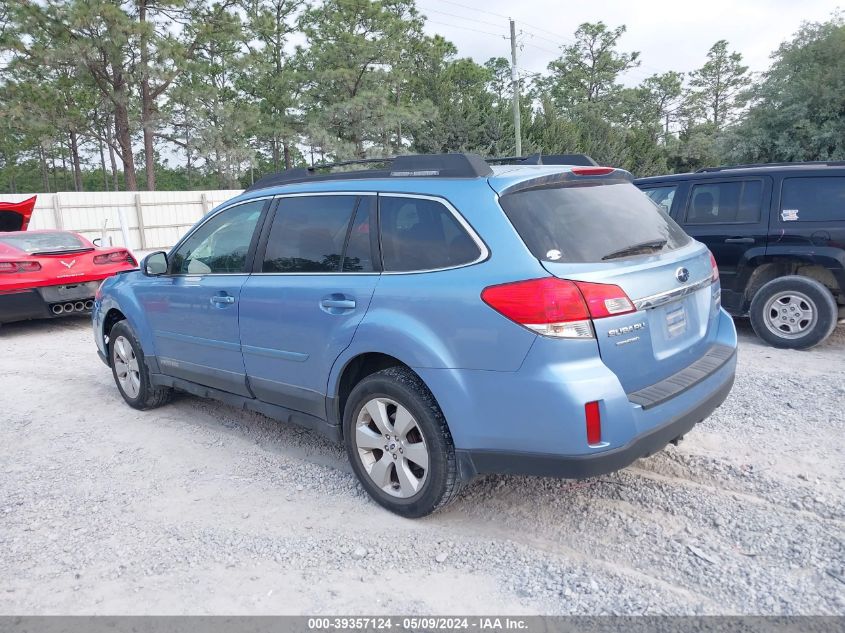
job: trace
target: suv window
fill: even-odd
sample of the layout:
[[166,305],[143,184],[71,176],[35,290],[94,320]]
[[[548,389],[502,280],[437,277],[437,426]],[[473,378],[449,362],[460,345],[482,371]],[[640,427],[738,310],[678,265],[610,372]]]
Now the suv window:
[[632,255],[652,244],[662,251],[673,250],[689,243],[690,239],[662,208],[654,205],[646,195],[628,182],[603,183],[592,182],[577,185],[537,188],[506,195],[500,199],[500,204],[528,248],[539,260],[578,263],[597,262],[632,250]]
[[782,191],[781,216],[782,221],[799,221],[810,222],[833,221],[845,221],[845,177],[803,177],[784,179]]
[[429,199],[398,196],[380,195],[379,200],[379,219],[384,267],[386,271],[402,272],[441,269],[472,263],[482,255],[480,249],[457,219],[442,203]]
[[670,212],[677,188],[677,184],[672,186],[658,187],[650,189],[643,189],[644,193],[667,214]]
[[755,223],[759,221],[763,189],[762,180],[746,180],[693,185],[686,213],[685,224]]
[[[341,272],[341,259],[348,239],[347,256],[342,270],[356,272],[368,272],[373,270],[369,246],[369,203],[365,201],[359,205],[359,197],[351,195],[326,195],[318,196],[287,197],[280,200],[270,231],[262,267],[263,272],[291,273],[316,272]],[[358,212],[350,234],[350,223],[357,207]]]
[[265,202],[263,199],[243,203],[219,212],[194,231],[179,247],[172,257],[171,273],[178,274],[246,273],[246,259],[256,226]]

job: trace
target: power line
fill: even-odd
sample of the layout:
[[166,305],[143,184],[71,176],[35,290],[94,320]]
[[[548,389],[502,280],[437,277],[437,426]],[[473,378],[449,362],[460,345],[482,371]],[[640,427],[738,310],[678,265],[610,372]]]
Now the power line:
[[503,39],[507,39],[506,35],[498,33],[491,33],[491,32],[464,26],[451,23],[441,22],[429,19],[426,21],[435,24],[457,28],[476,32],[489,35],[494,37]]
[[[576,40],[564,38],[561,38],[559,34],[538,26],[520,20],[521,30],[527,34],[537,38],[561,47],[574,44]],[[451,0],[435,0],[441,2],[472,11],[475,13],[481,13],[506,19],[510,19],[510,17],[490,10],[482,9]],[[650,71],[653,73],[661,73],[666,71],[642,64],[638,67]],[[559,39],[554,39],[532,32],[532,30],[540,31]],[[543,49],[535,45],[531,45],[546,52],[552,52],[547,49]],[[473,20],[473,18],[466,17],[461,19]],[[489,22],[483,22],[487,24],[493,24]],[[558,50],[553,54],[559,54]]]
[[473,22],[477,24],[482,24],[496,27],[501,28],[500,24],[482,20],[476,18],[461,16],[457,14],[447,12],[429,8],[421,7],[424,11],[437,13],[464,20]]

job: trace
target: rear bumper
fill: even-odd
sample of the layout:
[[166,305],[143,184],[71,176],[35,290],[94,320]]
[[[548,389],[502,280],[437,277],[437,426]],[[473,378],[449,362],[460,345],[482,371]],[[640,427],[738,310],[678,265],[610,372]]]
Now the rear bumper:
[[0,323],[7,323],[25,320],[43,318],[49,318],[53,316],[48,306],[44,301],[41,295],[35,290],[27,290],[6,294],[0,294]]
[[56,315],[53,311],[51,306],[92,300],[99,285],[100,281],[93,281],[76,284],[45,286],[6,293],[0,293],[0,323],[6,323],[25,320],[78,315],[89,312],[89,309],[71,311]]
[[[690,358],[690,364],[664,380],[637,391],[626,392],[617,375],[601,362],[592,340],[557,341],[539,337],[518,372],[507,372],[413,368],[430,388],[449,423],[463,476],[470,477],[478,473],[516,473],[581,478],[622,468],[638,458],[654,452],[691,429],[724,401],[733,383],[736,367],[736,332],[731,318],[721,310],[711,324],[710,350]],[[592,445],[588,442],[585,419],[585,403],[598,401],[601,418],[601,445]],[[630,371],[636,371],[637,356],[632,354]]]
[[686,434],[699,422],[707,417],[724,402],[732,388],[735,374],[735,353],[726,366],[721,384],[704,399],[688,410],[665,423],[633,439],[626,445],[598,453],[565,456],[551,454],[477,450],[456,450],[462,478],[468,479],[476,475],[493,473],[543,476],[578,479],[601,475],[624,468],[640,458],[651,455],[661,450],[668,444]]

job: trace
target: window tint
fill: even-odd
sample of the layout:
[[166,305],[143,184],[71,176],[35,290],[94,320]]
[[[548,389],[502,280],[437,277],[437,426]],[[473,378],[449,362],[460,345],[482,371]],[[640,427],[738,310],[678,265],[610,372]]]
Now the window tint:
[[[350,223],[358,201],[356,196],[328,196],[283,197],[278,206],[269,235],[262,268],[263,272],[340,272],[341,258]],[[364,225],[368,231],[368,222]]]
[[246,259],[258,219],[265,202],[261,200],[244,203],[218,213],[197,229],[178,249],[172,259],[172,272],[186,274],[234,273],[246,272]]
[[845,221],[845,177],[815,177],[813,178],[788,178],[784,180],[782,191],[781,217],[782,221],[804,221],[808,222],[827,221]]
[[573,262],[596,262],[616,257],[637,255],[672,250],[688,243],[690,239],[676,223],[659,207],[655,206],[644,193],[628,182],[618,182],[611,184],[595,184],[531,189],[503,196],[499,202],[526,245],[537,258],[546,261]]
[[693,186],[686,215],[686,224],[733,223],[751,223],[759,221],[762,198],[762,180],[749,180],[717,183],[699,184]]
[[406,271],[429,270],[458,266],[475,261],[481,254],[479,248],[458,221],[444,205],[433,200],[392,196],[379,196],[379,216],[382,252],[385,271]]
[[650,189],[643,189],[644,193],[667,214],[670,212],[677,186],[669,186],[665,187],[658,187]]

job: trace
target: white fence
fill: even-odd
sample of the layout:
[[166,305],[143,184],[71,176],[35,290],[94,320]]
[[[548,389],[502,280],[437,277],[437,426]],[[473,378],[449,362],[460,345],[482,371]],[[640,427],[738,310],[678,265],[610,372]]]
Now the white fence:
[[[77,231],[90,239],[102,236],[104,224],[107,235],[113,245],[127,246],[133,250],[168,249],[199,219],[208,211],[223,202],[241,193],[241,190],[215,190],[208,191],[112,192],[63,192],[51,194],[38,194],[35,208],[30,224],[30,229],[60,229]],[[17,202],[28,198],[35,194],[0,194],[0,201]],[[120,217],[122,213],[127,224],[129,245],[125,243],[121,230]]]

